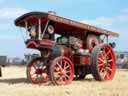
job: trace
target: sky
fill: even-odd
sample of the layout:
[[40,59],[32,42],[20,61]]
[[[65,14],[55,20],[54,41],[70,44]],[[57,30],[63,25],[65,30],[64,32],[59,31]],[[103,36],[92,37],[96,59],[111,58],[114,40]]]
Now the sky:
[[25,13],[32,11],[39,11],[46,12],[50,10],[54,11],[58,14],[57,15],[65,17],[71,19],[81,22],[97,26],[98,27],[110,30],[116,32],[118,32],[120,34],[119,38],[110,38],[110,41],[115,41],[117,46],[116,46],[115,50],[120,51],[128,51],[128,45],[127,47],[128,37],[128,0],[0,0],[0,55],[6,55],[12,57],[24,57],[24,53],[35,52],[35,51],[28,49],[26,49],[22,36],[22,34],[19,29],[14,24],[14,20],[19,16]]

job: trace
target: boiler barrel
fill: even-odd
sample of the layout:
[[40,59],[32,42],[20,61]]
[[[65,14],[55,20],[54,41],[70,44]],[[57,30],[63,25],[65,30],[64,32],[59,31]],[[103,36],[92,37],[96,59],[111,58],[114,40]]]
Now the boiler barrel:
[[64,56],[68,57],[70,54],[68,53],[70,53],[67,47],[60,45],[56,45],[54,46],[53,46],[51,50],[52,50],[52,55],[53,57]]

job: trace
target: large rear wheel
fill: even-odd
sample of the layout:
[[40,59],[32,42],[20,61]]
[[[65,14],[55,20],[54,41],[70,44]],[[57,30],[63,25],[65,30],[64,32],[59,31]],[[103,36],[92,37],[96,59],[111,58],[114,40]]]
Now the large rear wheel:
[[44,64],[44,60],[40,57],[34,59],[28,64],[27,69],[27,77],[29,80],[30,81],[35,84],[38,84],[45,83],[49,80],[48,73],[48,69],[46,65]]
[[91,62],[92,66],[91,65],[92,73],[92,74],[95,80],[103,81],[108,80],[112,80],[114,76],[116,69],[116,61],[114,53],[110,45],[106,44],[101,44],[99,45],[98,45],[93,49],[91,58]]
[[74,71],[73,65],[71,61],[66,57],[64,57],[60,56],[60,57],[55,58],[50,66],[49,74],[50,78],[50,80],[51,80],[53,84],[58,85],[66,85],[71,83],[73,79]]

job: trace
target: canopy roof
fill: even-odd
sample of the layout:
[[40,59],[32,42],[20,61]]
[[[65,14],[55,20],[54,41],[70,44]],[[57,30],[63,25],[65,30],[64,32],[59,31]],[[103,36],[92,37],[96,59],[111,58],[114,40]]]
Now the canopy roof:
[[57,31],[54,31],[60,34],[63,34],[63,32],[72,32],[72,34],[75,34],[75,32],[80,32],[78,33],[83,32],[85,33],[90,32],[91,34],[104,35],[105,35],[117,37],[119,36],[119,34],[114,32],[99,28],[96,27],[88,24],[84,24],[79,22],[64,18],[64,17],[59,16],[47,13],[41,12],[31,12],[27,13],[19,17],[15,20],[15,24],[16,26],[25,27],[25,23],[26,21],[28,22],[28,26],[31,26],[33,24],[37,24],[38,26],[38,20],[40,17],[41,21],[42,28],[44,28],[47,21],[47,20],[51,20],[51,21],[55,22],[55,30]]

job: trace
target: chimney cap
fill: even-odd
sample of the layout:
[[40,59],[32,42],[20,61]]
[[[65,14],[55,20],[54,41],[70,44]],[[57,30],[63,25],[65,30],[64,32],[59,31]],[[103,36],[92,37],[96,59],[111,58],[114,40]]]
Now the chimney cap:
[[54,11],[48,11],[48,14],[55,15],[56,15],[56,12]]

